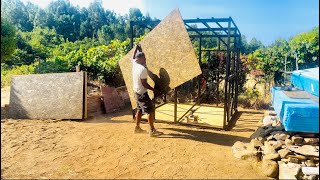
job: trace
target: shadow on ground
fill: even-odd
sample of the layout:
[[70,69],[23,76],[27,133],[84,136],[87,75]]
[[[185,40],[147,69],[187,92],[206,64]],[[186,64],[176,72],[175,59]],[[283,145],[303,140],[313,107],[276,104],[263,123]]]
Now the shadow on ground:
[[220,133],[213,132],[207,131],[203,131],[193,130],[174,128],[161,128],[163,129],[172,131],[176,131],[178,133],[169,133],[159,137],[157,138],[178,138],[191,140],[215,144],[226,146],[231,146],[237,141],[247,141],[250,139],[249,138]]
[[239,111],[234,118],[234,121],[231,121],[229,125],[228,126],[227,130],[235,132],[253,132],[257,129],[258,123],[263,117],[264,113],[262,111],[248,110],[241,110],[243,111]]

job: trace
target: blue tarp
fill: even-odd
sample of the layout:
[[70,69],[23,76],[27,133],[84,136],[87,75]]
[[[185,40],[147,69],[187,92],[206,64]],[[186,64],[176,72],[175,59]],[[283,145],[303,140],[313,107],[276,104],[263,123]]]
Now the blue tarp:
[[307,92],[318,97],[319,97],[319,67],[315,68],[313,68],[301,70],[293,71],[291,75],[291,83],[298,88]]
[[272,87],[271,91],[272,95],[272,104],[276,112],[286,131],[304,132],[315,133],[319,133],[319,103],[314,101],[310,99],[304,99],[290,98],[281,90],[285,89],[281,87]]

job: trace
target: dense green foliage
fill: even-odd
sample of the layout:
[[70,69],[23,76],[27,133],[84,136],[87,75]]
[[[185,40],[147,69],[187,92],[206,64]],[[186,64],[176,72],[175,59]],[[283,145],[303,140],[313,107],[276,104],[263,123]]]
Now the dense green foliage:
[[[7,85],[10,81],[11,75],[16,74],[41,73],[75,71],[75,66],[80,65],[81,69],[89,72],[90,79],[99,79],[111,85],[120,85],[124,83],[117,63],[121,57],[129,51],[129,22],[132,20],[143,20],[148,21],[152,20],[148,15],[144,16],[139,9],[130,9],[129,14],[122,16],[118,15],[111,11],[104,10],[101,0],[96,0],[90,4],[88,8],[81,8],[71,5],[69,0],[56,0],[51,2],[47,8],[43,9],[34,4],[30,3],[25,4],[18,0],[2,0],[1,15],[7,21],[1,21],[6,27],[2,29],[2,34],[12,34],[6,39],[2,37],[1,49],[6,48],[5,54],[1,54],[1,62],[7,61],[1,66],[2,76],[2,86]],[[136,37],[141,37],[150,30],[137,27],[134,32]],[[18,30],[15,36],[13,26]]]
[[319,63],[319,28],[317,27],[308,32],[301,33],[293,37],[288,41],[284,39],[278,38],[271,46],[267,47],[260,48],[249,54],[246,63],[247,67],[251,70],[255,69],[259,69],[263,70],[266,76],[266,80],[273,76],[277,72],[283,72],[286,65],[286,70],[289,71],[296,70],[296,58],[298,62],[298,68],[301,69],[317,67]]
[[15,37],[16,35],[15,28],[5,20],[1,18],[1,63],[6,61],[9,57],[10,58],[16,48],[16,41]]

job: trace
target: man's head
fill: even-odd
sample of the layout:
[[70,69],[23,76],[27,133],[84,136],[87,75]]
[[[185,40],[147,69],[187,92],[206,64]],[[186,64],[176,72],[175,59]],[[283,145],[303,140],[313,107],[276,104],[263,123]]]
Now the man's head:
[[137,52],[135,56],[136,62],[140,64],[145,65],[146,64],[146,60],[145,55],[143,52]]

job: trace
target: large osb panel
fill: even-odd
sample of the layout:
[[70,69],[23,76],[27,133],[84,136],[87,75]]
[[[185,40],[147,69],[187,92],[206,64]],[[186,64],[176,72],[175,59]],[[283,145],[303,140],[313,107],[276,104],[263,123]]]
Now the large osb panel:
[[12,118],[29,119],[81,119],[86,116],[85,110],[86,96],[85,90],[86,72],[73,72],[71,73],[59,73],[45,74],[25,75],[13,76],[11,82],[11,86],[9,110],[9,114]]
[[[149,73],[148,81],[150,85],[158,89],[159,91],[166,92],[201,74],[201,70],[191,42],[178,9],[173,11],[164,19],[149,33],[145,37],[140,43],[146,56]],[[132,79],[132,59],[134,48],[121,59],[119,63],[129,94],[132,108],[136,108],[136,104],[134,97]],[[150,97],[153,98],[153,92],[148,92]]]

